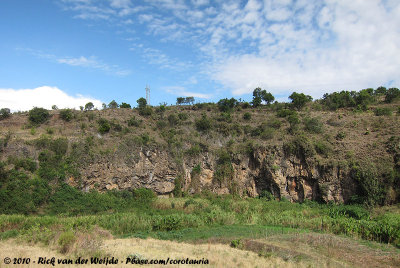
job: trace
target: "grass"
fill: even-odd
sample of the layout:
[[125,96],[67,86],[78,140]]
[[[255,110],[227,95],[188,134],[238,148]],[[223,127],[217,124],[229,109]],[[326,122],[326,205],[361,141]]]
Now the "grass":
[[[400,249],[393,246],[398,244],[400,226],[400,206],[376,208],[369,210],[361,206],[325,205],[312,202],[296,203],[263,199],[242,199],[229,196],[208,196],[208,198],[198,197],[148,199],[147,203],[129,201],[133,204],[121,210],[117,208],[95,213],[84,209],[85,214],[70,216],[66,207],[61,210],[65,214],[47,215],[0,215],[0,256],[13,248],[13,254],[24,254],[31,251],[34,257],[44,251],[38,249],[35,244],[45,245],[49,249],[58,252],[50,255],[55,256],[62,254],[70,256],[115,256],[123,259],[129,256],[142,256],[147,259],[158,258],[209,258],[212,267],[263,267],[267,266],[286,267],[344,267],[349,266],[383,267],[399,265]],[[146,196],[147,192],[138,192],[137,196]],[[124,239],[111,239],[111,232],[115,237]],[[24,246],[27,242],[31,246]]]
[[228,225],[226,226],[207,226],[196,228],[188,228],[180,230],[152,232],[138,232],[121,236],[125,238],[130,237],[143,238],[147,238],[149,237],[162,240],[170,240],[201,243],[206,241],[223,242],[230,241],[234,239],[247,238],[264,238],[278,234],[290,234],[307,232],[307,230],[298,229],[279,226],[246,225]]
[[235,199],[229,196],[227,197],[158,199],[146,205],[141,203],[128,207],[126,211],[110,210],[101,213],[81,215],[75,216],[68,216],[61,214],[49,216],[0,215],[0,231],[5,232],[0,238],[34,235],[33,241],[47,241],[55,229],[63,231],[74,230],[91,230],[95,225],[110,231],[116,236],[126,236],[155,237],[165,239],[172,237],[183,240],[187,237],[193,237],[200,236],[208,238],[220,231],[223,238],[226,226],[231,233],[240,235],[244,231],[256,234],[283,231],[292,230],[299,232],[309,230],[335,234],[341,234],[351,237],[393,244],[400,247],[400,215],[395,211],[383,211],[371,213],[361,206],[348,206],[324,205],[312,202],[307,202],[302,204],[276,201],[267,201],[263,199]]

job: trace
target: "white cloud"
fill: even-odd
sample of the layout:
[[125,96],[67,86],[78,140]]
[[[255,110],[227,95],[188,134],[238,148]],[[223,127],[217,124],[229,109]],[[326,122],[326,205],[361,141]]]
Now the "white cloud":
[[132,48],[131,50],[140,49],[143,58],[150,64],[156,65],[160,67],[158,68],[164,69],[168,69],[178,71],[186,70],[192,66],[189,62],[184,62],[170,57],[161,51],[157,49],[145,47],[139,45]]
[[[262,86],[276,94],[283,94],[294,90],[303,91],[316,97],[322,96],[320,90],[326,92],[345,89],[359,90],[365,87],[373,87],[393,81],[396,86],[400,83],[400,46],[400,2],[395,0],[376,0],[362,1],[326,0],[317,1],[299,0],[249,0],[245,1],[233,0],[219,1],[197,0],[146,0],[143,4],[146,9],[146,13],[129,14],[132,21],[141,23],[148,29],[144,35],[152,35],[168,45],[177,42],[188,44],[195,52],[199,52],[201,61],[199,65],[204,67],[212,79],[223,86],[234,94],[250,93],[255,87]],[[71,9],[79,13],[117,18],[120,10],[138,8],[136,1],[120,0],[111,0],[102,5],[97,1],[70,0]],[[182,70],[186,65],[176,69],[175,65],[184,62],[183,58],[173,58],[161,51],[141,48],[148,63],[171,69]],[[87,64],[82,58],[82,65]],[[84,58],[88,61],[96,59]]]
[[79,109],[79,106],[85,106],[86,103],[91,102],[93,103],[95,107],[100,108],[102,104],[101,101],[96,99],[79,95],[75,96],[71,96],[56,87],[43,86],[32,89],[0,89],[0,107],[9,108],[13,111],[26,111],[31,109],[34,107],[40,107],[50,109],[53,105],[57,105],[58,108],[72,108]]
[[209,0],[193,0],[191,1],[193,5],[198,6],[202,6],[207,5],[209,4]]
[[131,4],[131,0],[110,0],[111,3],[109,4],[113,7],[118,8],[128,8],[130,7],[132,3]]
[[45,59],[62,64],[73,66],[83,67],[91,69],[95,69],[100,70],[112,75],[121,76],[126,76],[131,74],[131,70],[124,69],[117,65],[112,65],[105,63],[93,56],[88,57],[82,56],[76,58],[74,57],[61,57],[56,55],[45,53],[41,51],[27,48],[18,48],[15,50],[27,52],[32,55],[39,58]]
[[176,96],[189,97],[194,97],[204,99],[208,99],[212,98],[212,94],[206,94],[202,93],[190,92],[185,89],[185,87],[177,86],[172,86],[168,87],[164,87],[163,90],[165,90],[167,92]]
[[[400,74],[400,47],[395,45],[400,42],[400,20],[394,20],[398,15],[400,2],[396,7],[389,11],[384,8],[379,1],[340,1],[330,0],[325,2],[325,6],[320,8],[309,3],[302,6],[302,11],[291,17],[291,22],[266,24],[264,28],[257,29],[259,41],[251,35],[247,36],[257,43],[258,51],[250,53],[235,51],[231,51],[222,59],[215,61],[211,72],[214,79],[238,95],[249,93],[257,86],[261,86],[276,94],[285,94],[292,91],[302,91],[317,97],[321,97],[322,93],[337,90],[358,90],[368,87],[375,87],[386,84],[390,81],[398,85]],[[319,28],[315,28],[311,23],[302,24],[313,19],[318,23]],[[288,16],[280,15],[282,19]],[[267,32],[273,35],[265,34]]]
[[70,65],[73,66],[79,66],[88,68],[97,69],[104,71],[108,73],[120,76],[125,76],[130,74],[131,72],[130,70],[126,70],[120,69],[120,67],[116,65],[109,65],[102,62],[96,59],[96,57],[91,57],[87,58],[83,56],[82,56],[78,58],[59,58],[55,60],[59,63]]

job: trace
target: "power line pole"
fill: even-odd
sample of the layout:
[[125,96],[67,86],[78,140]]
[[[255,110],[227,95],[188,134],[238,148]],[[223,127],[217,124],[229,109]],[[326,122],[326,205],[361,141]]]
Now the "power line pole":
[[147,84],[146,86],[146,101],[149,106],[150,104],[150,88]]

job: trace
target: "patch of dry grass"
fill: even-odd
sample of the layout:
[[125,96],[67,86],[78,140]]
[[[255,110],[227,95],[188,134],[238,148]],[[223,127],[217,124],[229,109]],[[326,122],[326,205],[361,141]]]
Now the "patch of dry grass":
[[[241,241],[239,248],[232,248],[228,244],[212,243],[208,242],[203,244],[189,243],[151,239],[140,239],[136,238],[124,239],[113,239],[99,229],[99,233],[93,232],[89,234],[77,234],[75,243],[65,255],[59,253],[59,249],[55,244],[45,247],[24,243],[18,240],[0,241],[0,268],[5,267],[3,261],[4,257],[17,258],[30,258],[37,261],[38,257],[55,257],[59,259],[66,258],[74,260],[79,256],[92,257],[113,257],[119,260],[119,267],[132,267],[132,264],[121,264],[129,256],[136,256],[146,260],[157,259],[209,259],[209,265],[192,265],[196,267],[400,267],[400,250],[388,245],[368,246],[356,240],[333,235],[312,233],[277,235],[262,239],[245,239]],[[79,267],[101,267],[103,266],[86,264]],[[33,264],[28,267],[47,267],[45,265]],[[57,265],[57,267],[73,267],[76,265]],[[13,267],[27,267],[26,265],[13,265]],[[161,267],[161,265],[149,265],[149,267]],[[166,265],[170,267],[178,267],[175,265]],[[191,267],[189,264],[184,267]]]

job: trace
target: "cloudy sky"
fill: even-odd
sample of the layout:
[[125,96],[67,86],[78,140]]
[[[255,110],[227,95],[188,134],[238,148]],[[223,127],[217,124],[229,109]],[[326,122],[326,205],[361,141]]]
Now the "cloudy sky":
[[151,105],[163,103],[173,104],[179,96],[194,96],[197,101],[217,101],[222,98],[232,97],[250,100],[253,88],[260,87],[274,94],[277,99],[285,101],[292,91],[303,92],[319,99],[323,93],[341,90],[356,90],[383,85],[389,87],[400,87],[400,1],[396,0],[223,0],[0,0],[0,107],[6,107],[16,110],[27,110],[34,106],[50,108],[54,103],[59,107],[78,107],[92,100],[97,106],[115,99],[118,103],[125,102],[135,105],[138,98],[145,97],[146,83],[151,87]]

